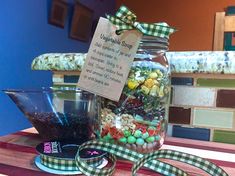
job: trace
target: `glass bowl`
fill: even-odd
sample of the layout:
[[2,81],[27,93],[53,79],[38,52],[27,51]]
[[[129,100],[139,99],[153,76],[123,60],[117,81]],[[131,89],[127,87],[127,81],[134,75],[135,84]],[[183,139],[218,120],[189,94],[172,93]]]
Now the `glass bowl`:
[[97,96],[88,92],[77,89],[69,88],[58,89],[48,88],[43,88],[39,90],[3,90],[13,101],[17,106],[24,114],[36,129],[44,140],[54,140],[66,142],[72,142],[78,144],[80,144],[89,140],[97,138],[100,136],[99,105]]

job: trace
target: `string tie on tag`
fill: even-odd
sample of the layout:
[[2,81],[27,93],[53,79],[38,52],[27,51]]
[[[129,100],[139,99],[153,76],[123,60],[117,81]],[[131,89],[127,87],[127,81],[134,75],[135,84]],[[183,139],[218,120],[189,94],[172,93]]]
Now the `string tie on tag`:
[[170,34],[174,33],[176,30],[168,25],[167,23],[146,23],[138,22],[136,21],[137,17],[136,15],[125,6],[121,6],[117,12],[116,12],[115,16],[107,15],[106,16],[109,20],[111,22],[115,25],[116,25],[117,29],[116,33],[119,34],[120,34],[125,30],[131,30],[135,29],[139,31],[144,35],[150,36],[154,36],[164,38],[169,38]]

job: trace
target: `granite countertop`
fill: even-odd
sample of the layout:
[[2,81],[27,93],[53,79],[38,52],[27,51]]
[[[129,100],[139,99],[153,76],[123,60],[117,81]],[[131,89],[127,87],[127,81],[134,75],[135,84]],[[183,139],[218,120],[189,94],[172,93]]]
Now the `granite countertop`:
[[43,54],[39,56],[34,59],[31,65],[32,70],[43,70],[62,71],[81,71],[81,69],[84,64],[86,56],[86,53],[46,53],[48,54]]
[[[167,52],[166,55],[170,63],[171,71],[173,73],[208,73],[231,74],[235,74],[235,51],[187,51],[183,52]],[[86,57],[86,53],[49,53],[47,54],[43,54],[35,58],[32,63],[32,70],[41,70],[64,71],[81,71]]]

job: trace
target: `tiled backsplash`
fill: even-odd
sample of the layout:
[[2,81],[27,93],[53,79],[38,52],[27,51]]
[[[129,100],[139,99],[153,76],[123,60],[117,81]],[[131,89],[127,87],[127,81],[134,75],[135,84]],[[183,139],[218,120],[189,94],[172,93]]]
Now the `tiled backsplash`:
[[169,113],[169,122],[172,129],[172,132],[169,131],[168,134],[177,137],[188,138],[202,140],[207,140],[226,143],[235,143],[235,74],[220,74],[180,73],[174,74],[173,72],[172,77],[172,87],[173,91],[171,105]]
[[171,52],[167,55],[171,62],[172,74],[172,96],[171,105],[169,113],[169,129],[168,134],[177,137],[187,138],[212,141],[235,144],[235,67],[235,52],[230,51],[214,52],[205,51],[207,52]]
[[[235,144],[235,72],[235,52],[229,51],[219,52],[170,52],[166,54],[171,63],[172,75],[172,92],[171,103],[169,113],[169,120],[168,135],[178,137],[229,143]],[[76,83],[79,77],[80,71],[83,65],[83,62],[77,62],[82,55],[78,54],[66,54],[51,54],[47,55],[42,55],[36,58],[32,66],[33,69],[44,70],[58,70],[53,73],[53,83],[55,87],[66,86],[76,87]],[[65,56],[70,58],[71,61],[68,68],[51,68],[51,65],[62,65],[65,61]]]

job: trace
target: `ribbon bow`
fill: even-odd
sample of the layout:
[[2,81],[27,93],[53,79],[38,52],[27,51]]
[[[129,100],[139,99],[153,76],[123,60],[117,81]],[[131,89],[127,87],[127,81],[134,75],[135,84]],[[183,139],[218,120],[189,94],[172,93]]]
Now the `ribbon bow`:
[[137,17],[134,13],[129,10],[126,6],[121,6],[117,12],[116,12],[115,16],[107,15],[106,16],[113,24],[117,26],[117,32],[119,35],[122,31],[127,30],[137,29],[138,30],[145,35],[152,36],[160,37],[165,38],[169,38],[169,35],[176,31],[174,28],[168,27],[170,26],[166,23],[155,23],[151,24],[145,23],[141,23],[136,21]]

